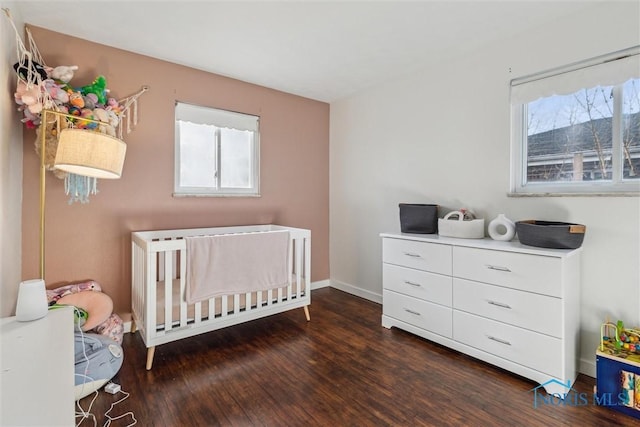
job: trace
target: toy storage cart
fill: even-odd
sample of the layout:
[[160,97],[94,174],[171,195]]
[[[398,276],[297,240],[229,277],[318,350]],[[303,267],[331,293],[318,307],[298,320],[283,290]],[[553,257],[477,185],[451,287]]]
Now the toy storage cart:
[[599,350],[596,353],[596,370],[597,374],[596,389],[597,398],[601,405],[640,419],[640,362],[635,361],[615,356]]

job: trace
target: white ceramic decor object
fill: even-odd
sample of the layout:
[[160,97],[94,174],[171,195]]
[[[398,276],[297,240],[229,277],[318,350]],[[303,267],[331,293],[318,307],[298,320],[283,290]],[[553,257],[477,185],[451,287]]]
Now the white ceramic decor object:
[[489,223],[488,229],[488,233],[490,237],[494,240],[503,241],[508,241],[512,239],[515,235],[516,230],[515,223],[508,218],[504,214],[500,214]]

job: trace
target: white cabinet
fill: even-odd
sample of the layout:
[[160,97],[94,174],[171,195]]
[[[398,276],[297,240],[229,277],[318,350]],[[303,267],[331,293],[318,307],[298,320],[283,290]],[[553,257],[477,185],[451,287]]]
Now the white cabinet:
[[70,306],[49,311],[44,318],[28,322],[18,322],[15,317],[4,318],[0,320],[0,426],[75,426],[74,401],[74,385],[75,381],[74,358],[74,314]]
[[566,382],[574,383],[577,374],[580,285],[580,250],[557,250],[525,246],[516,241],[510,242],[495,241],[488,239],[460,239],[429,235],[383,233],[383,308],[382,325],[388,328],[397,327],[470,355],[538,382],[550,393],[566,394]]

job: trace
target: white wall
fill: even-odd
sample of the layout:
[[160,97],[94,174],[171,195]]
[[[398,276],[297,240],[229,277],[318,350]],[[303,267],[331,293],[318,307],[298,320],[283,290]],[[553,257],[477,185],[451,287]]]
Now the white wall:
[[[0,86],[0,91],[7,95],[0,96],[0,213],[0,281],[0,317],[4,317],[14,314],[18,285],[21,279],[21,245],[22,239],[21,232],[22,184],[22,128],[13,98],[11,94],[15,92],[16,80],[12,67],[17,60],[16,52],[15,33],[4,13],[1,11],[0,20]],[[15,3],[11,2],[0,1],[0,8],[9,8],[17,28],[22,33],[23,25],[16,11]]]
[[398,202],[435,203],[449,209],[470,208],[488,220],[503,212],[513,220],[531,219],[554,220],[585,224],[587,228],[583,249],[581,311],[581,372],[595,376],[595,350],[598,344],[600,323],[608,316],[613,320],[622,319],[628,324],[640,325],[640,199],[636,197],[563,197],[508,198],[510,139],[509,80],[518,77],[640,44],[639,6],[637,2],[613,3],[590,5],[579,14],[558,19],[550,25],[478,50],[466,57],[436,65],[411,77],[376,87],[331,104],[331,202],[330,232],[331,282],[334,286],[375,301],[381,301],[381,243],[378,234],[384,231],[399,231]]

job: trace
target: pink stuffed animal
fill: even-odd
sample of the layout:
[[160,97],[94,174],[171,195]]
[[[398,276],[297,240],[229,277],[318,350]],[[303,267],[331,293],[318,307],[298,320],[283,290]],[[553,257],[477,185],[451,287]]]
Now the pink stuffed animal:
[[44,87],[47,92],[53,101],[58,105],[65,104],[69,102],[69,94],[59,85],[52,79],[48,79],[43,82],[44,83]]
[[[48,300],[50,304],[57,302],[63,297],[81,292],[101,292],[101,286],[96,282],[92,280],[63,286],[52,290],[46,290]],[[109,337],[121,345],[124,331],[124,323],[120,316],[113,312],[106,320],[91,330],[99,334]]]
[[98,326],[94,328],[94,331],[99,334],[107,336],[115,341],[119,344],[123,343],[122,342],[124,331],[124,322],[116,313],[112,313],[110,317]]
[[122,108],[119,104],[118,101],[114,98],[108,98],[107,104],[108,103],[106,110],[107,109],[108,111],[112,111],[116,113],[116,114],[120,114],[122,112]]
[[36,114],[31,113],[28,108],[23,107],[18,108],[23,112],[24,116],[24,117],[21,121],[24,123],[27,128],[32,129],[36,128],[41,122],[40,116]]
[[73,293],[77,293],[83,291],[94,291],[101,292],[101,287],[96,281],[91,280],[84,282],[76,283],[64,286],[51,290],[46,291],[49,303],[57,301],[61,298],[65,296]]
[[14,96],[14,98],[17,104],[26,106],[32,114],[38,114],[42,111],[43,107],[41,100],[40,87],[32,84],[28,85],[21,81],[19,81]]

